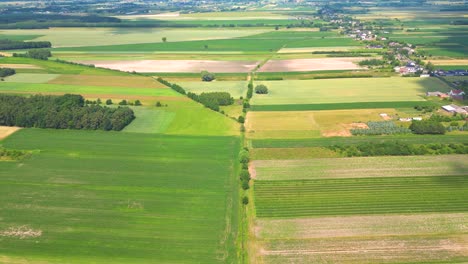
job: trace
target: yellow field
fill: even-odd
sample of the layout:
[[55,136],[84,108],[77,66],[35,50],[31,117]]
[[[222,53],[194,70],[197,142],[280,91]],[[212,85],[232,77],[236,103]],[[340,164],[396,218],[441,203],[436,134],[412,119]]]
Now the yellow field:
[[398,112],[394,109],[360,109],[356,110],[341,110],[319,111],[306,111],[274,112],[248,112],[245,126],[248,138],[303,138],[325,136],[325,137],[336,136],[351,136],[349,130],[358,125],[355,123],[365,123],[369,121],[381,121],[384,119],[378,114],[385,113],[390,116],[395,116]]
[[[453,60],[431,60],[430,62],[435,65],[456,65],[462,65],[460,66],[468,65],[468,59],[455,59]],[[425,61],[428,62],[430,61]]]
[[19,127],[12,127],[0,126],[0,140],[2,140],[14,133],[20,129]]

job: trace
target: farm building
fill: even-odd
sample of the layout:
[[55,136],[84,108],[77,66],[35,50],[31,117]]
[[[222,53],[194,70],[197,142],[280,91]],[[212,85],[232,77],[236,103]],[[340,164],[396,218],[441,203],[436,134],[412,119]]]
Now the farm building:
[[441,107],[446,111],[452,113],[464,114],[468,114],[468,106],[463,106],[463,107],[451,104],[452,105],[446,105]]
[[449,96],[453,99],[458,100],[463,100],[465,95],[465,92],[459,89],[453,89],[449,92]]

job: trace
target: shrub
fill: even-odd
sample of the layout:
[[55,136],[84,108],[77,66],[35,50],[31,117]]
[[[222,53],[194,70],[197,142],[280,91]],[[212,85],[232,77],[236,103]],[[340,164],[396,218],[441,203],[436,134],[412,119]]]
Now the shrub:
[[250,188],[249,183],[248,181],[243,181],[242,184],[242,189],[244,190],[248,190]]
[[158,107],[162,107],[162,105],[160,101],[157,101],[156,105],[154,106]]
[[446,130],[444,126],[440,123],[435,121],[427,120],[423,121],[413,121],[409,128],[413,133],[418,134],[445,134]]
[[16,73],[15,69],[9,68],[0,68],[0,77],[5,77],[10,76],[16,74]]
[[202,80],[202,81],[209,82],[213,81],[214,79],[215,81],[215,75],[211,73],[210,73],[207,71],[202,71],[202,78],[201,76]]
[[239,162],[242,163],[246,163],[246,164],[250,161],[249,157],[249,153],[248,151],[244,149],[245,150],[241,150],[239,154]]
[[118,103],[119,105],[124,106],[128,104],[126,100],[122,100],[122,101]]
[[245,205],[247,205],[249,202],[249,198],[246,196],[245,195],[242,199],[242,203]]
[[244,116],[239,116],[238,118],[238,122],[243,124],[245,121],[245,120]]
[[257,85],[255,88],[255,92],[258,94],[268,94],[268,88],[264,85]]
[[135,106],[141,106],[142,104],[140,100],[136,100],[134,103]]
[[113,103],[111,99],[107,99],[106,101],[106,105],[112,105]]

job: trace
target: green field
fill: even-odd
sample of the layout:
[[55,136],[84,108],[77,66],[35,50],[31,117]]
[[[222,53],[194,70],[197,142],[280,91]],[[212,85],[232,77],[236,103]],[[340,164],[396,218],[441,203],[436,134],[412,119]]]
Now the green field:
[[190,29],[170,29],[132,28],[128,29],[124,28],[55,28],[51,29],[17,30],[6,30],[0,31],[0,34],[13,35],[24,35],[28,36],[35,35],[41,36],[32,40],[37,41],[50,41],[54,47],[71,47],[90,46],[117,45],[143,43],[151,43],[162,42],[162,38],[166,37],[168,42],[192,41],[197,40],[226,39],[257,34],[268,30],[260,29],[198,29],[194,28]]
[[5,93],[52,93],[61,94],[70,93],[81,94],[87,96],[94,95],[105,96],[109,98],[116,98],[112,95],[127,96],[150,96],[154,97],[159,96],[171,96],[176,97],[181,95],[168,88],[157,88],[153,89],[149,88],[140,88],[118,87],[92,86],[69,85],[61,84],[41,84],[19,83],[12,83],[8,82],[2,84],[0,87],[0,92]]
[[59,77],[61,75],[55,74],[45,74],[25,73],[19,73],[12,76],[5,78],[5,82],[20,83],[46,83]]
[[448,91],[449,87],[437,79],[431,78],[424,79],[416,78],[360,78],[356,79],[337,79],[315,80],[261,81],[255,84],[263,84],[267,86],[269,90],[268,95],[254,95],[251,102],[252,105],[285,105],[298,104],[300,105],[313,104],[354,103],[358,102],[421,101],[425,100],[421,97],[427,91]]
[[369,214],[397,214],[421,212],[466,212],[466,201],[468,197],[468,176],[439,176],[437,177],[396,177],[345,179],[307,180],[300,180],[256,181],[255,186],[256,217],[290,217],[336,215]]
[[188,92],[199,94],[205,92],[226,92],[230,93],[232,97],[237,98],[246,96],[247,88],[247,81],[213,81],[211,82],[178,82],[178,84],[184,88]]
[[319,32],[313,31],[305,32],[289,31],[291,32],[278,31],[246,36],[221,39],[182,41],[169,41],[166,43],[152,43],[148,41],[140,44],[134,44],[118,45],[118,44],[103,46],[75,47],[61,48],[55,49],[58,51],[105,52],[167,52],[194,51],[198,52],[232,52],[238,51],[247,52],[269,52],[276,51],[285,47],[300,48],[305,47],[358,46],[361,44],[348,37],[341,37],[333,32]]
[[[33,150],[37,152],[32,158],[18,162],[0,162],[0,190],[2,194],[0,228],[2,235],[0,240],[1,262],[62,263],[99,263],[107,261],[114,263],[148,263],[154,261],[168,263],[237,263],[234,238],[237,231],[237,186],[234,171],[239,143],[236,137],[199,137],[159,136],[147,134],[81,131],[24,129],[2,142],[6,148]],[[21,227],[41,233],[38,237],[25,236],[24,240],[2,232]]]
[[297,180],[320,179],[341,178],[396,177],[419,176],[465,175],[468,171],[468,158],[464,155],[444,155],[442,156],[423,156],[365,157],[343,158],[329,158],[294,160],[259,160],[252,162],[256,172],[256,180]]

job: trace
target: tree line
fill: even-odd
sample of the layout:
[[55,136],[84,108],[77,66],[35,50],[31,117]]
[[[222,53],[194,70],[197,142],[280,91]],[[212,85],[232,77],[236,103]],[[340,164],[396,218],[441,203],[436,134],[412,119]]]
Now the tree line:
[[24,57],[42,60],[48,60],[49,57],[52,57],[52,52],[51,54],[50,50],[36,49],[32,49],[34,50],[30,50],[23,54],[13,53],[13,57]]
[[13,75],[16,73],[15,69],[9,68],[0,68],[0,78],[1,78]]
[[5,126],[31,127],[40,128],[69,129],[77,129],[100,130],[110,131],[111,130],[120,131],[133,121],[135,117],[133,110],[127,107],[110,108],[97,105],[86,106],[84,98],[80,95],[75,95],[68,94],[61,96],[36,95],[29,97],[25,97],[13,95],[0,95],[0,125]]
[[34,41],[28,42],[22,41],[18,41],[6,39],[0,39],[0,50],[8,50],[27,49],[48,48],[52,46],[51,42],[47,41]]

